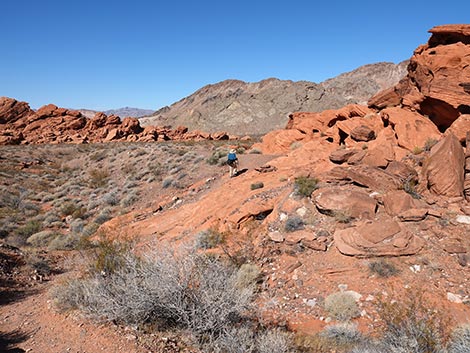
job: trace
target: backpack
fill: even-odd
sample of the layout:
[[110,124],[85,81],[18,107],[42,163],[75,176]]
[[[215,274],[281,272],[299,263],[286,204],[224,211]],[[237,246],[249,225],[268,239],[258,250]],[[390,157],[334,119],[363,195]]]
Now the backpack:
[[228,161],[233,161],[237,160],[236,154],[234,153],[229,153],[228,156]]

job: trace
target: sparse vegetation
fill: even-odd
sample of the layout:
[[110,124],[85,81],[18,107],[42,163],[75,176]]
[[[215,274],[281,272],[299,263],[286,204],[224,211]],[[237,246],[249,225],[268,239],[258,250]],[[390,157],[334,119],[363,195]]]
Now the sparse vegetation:
[[[63,310],[79,309],[91,317],[100,320],[113,321],[129,325],[155,324],[163,328],[179,327],[190,330],[202,345],[213,342],[222,337],[225,332],[250,319],[248,310],[251,306],[254,286],[241,287],[237,281],[237,270],[223,264],[222,262],[187,249],[175,251],[162,248],[152,253],[138,258],[129,251],[119,252],[119,262],[112,262],[111,270],[106,262],[94,270],[90,276],[79,281],[73,281],[55,289],[54,294],[56,305]],[[101,275],[100,268],[106,268],[106,276]]]
[[306,176],[303,176],[295,178],[295,190],[299,195],[307,197],[310,197],[313,191],[317,189],[319,180],[316,178],[314,178]]
[[303,229],[305,225],[305,223],[301,217],[297,216],[290,216],[286,221],[284,227],[285,231],[290,232],[292,232],[298,230]]
[[324,307],[325,309],[331,317],[337,320],[343,321],[347,321],[360,316],[360,310],[358,305],[353,295],[348,292],[338,292],[331,294],[325,298]]
[[224,235],[216,230],[214,229],[207,229],[209,230],[202,231],[197,234],[196,239],[196,247],[198,248],[205,249],[209,249],[217,247],[219,245],[224,242]]
[[253,183],[250,185],[250,189],[253,190],[259,189],[264,187],[264,183],[262,182],[255,182],[257,183]]
[[383,325],[381,341],[382,346],[386,348],[386,352],[401,352],[426,353],[442,353],[449,336],[449,331],[451,326],[449,320],[445,314],[431,307],[424,298],[424,293],[418,289],[410,289],[405,295],[401,295],[400,301],[393,301],[380,299],[379,303],[378,312]]
[[381,259],[374,261],[370,262],[368,266],[370,271],[374,274],[377,274],[379,277],[386,278],[397,275],[399,271],[395,266],[394,264],[389,261],[382,259]]

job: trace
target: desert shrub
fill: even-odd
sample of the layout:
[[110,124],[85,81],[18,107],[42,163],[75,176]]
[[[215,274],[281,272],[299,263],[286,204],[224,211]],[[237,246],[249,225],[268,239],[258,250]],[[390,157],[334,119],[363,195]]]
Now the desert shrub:
[[214,259],[189,250],[172,251],[168,249],[160,249],[139,258],[127,250],[120,257],[121,261],[115,269],[104,276],[97,273],[76,283],[72,282],[75,292],[71,294],[69,288],[55,290],[55,303],[59,309],[79,309],[92,318],[131,325],[153,324],[161,328],[172,328],[177,327],[187,329],[195,335],[201,342],[213,342],[225,332],[245,319],[252,302],[253,287],[239,288],[236,284],[236,270]]
[[205,249],[209,249],[214,248],[220,244],[224,242],[224,235],[216,230],[214,229],[210,229],[199,232],[196,237],[196,247],[198,248]]
[[321,335],[329,340],[334,341],[337,345],[341,345],[350,346],[358,343],[363,339],[362,335],[355,324],[351,323],[346,323],[342,322],[342,323],[326,326],[321,333]]
[[119,204],[119,197],[116,192],[112,191],[114,192],[105,193],[107,194],[103,195],[103,202],[108,205],[113,206]]
[[349,212],[341,210],[337,210],[333,212],[333,216],[338,223],[342,223],[345,224],[350,223],[353,219]]
[[254,149],[249,150],[249,154],[262,154],[262,152],[258,149],[254,148]]
[[[226,150],[216,149],[212,154],[207,160],[207,163],[210,165],[224,164],[225,160],[223,158],[227,156],[227,152]],[[221,161],[222,159],[222,163]]]
[[257,183],[253,183],[250,185],[250,189],[253,190],[259,189],[264,187],[264,183],[262,182],[255,182]]
[[75,202],[71,201],[66,201],[60,208],[60,212],[62,216],[71,216],[74,218],[79,218],[83,217],[86,212],[86,209],[80,205]]
[[132,247],[131,243],[126,241],[124,242],[115,241],[105,238],[103,238],[94,244],[94,249],[90,263],[90,270],[92,273],[107,274],[111,274],[121,269],[126,263],[127,257]]
[[417,182],[413,177],[403,180],[401,187],[402,191],[403,190],[410,195],[415,199],[420,199],[421,197],[417,190]]
[[90,187],[95,188],[99,188],[105,186],[108,182],[108,181],[110,174],[108,170],[106,169],[91,169],[89,172],[89,177],[88,182]]
[[437,140],[433,138],[428,138],[425,143],[424,147],[424,151],[430,151],[432,147],[438,143],[438,140]]
[[26,241],[29,244],[36,247],[47,246],[48,246],[51,241],[56,237],[58,236],[58,234],[52,231],[45,230],[34,234],[28,237]]
[[218,337],[217,337],[215,341],[211,343],[211,347],[209,348],[209,352],[218,353],[256,353],[256,341],[255,334],[254,330],[248,327],[235,327],[228,330]]
[[443,343],[447,338],[450,325],[449,321],[444,314],[434,309],[427,306],[424,297],[424,293],[419,290],[412,289],[400,296],[402,301],[385,301],[380,298],[378,304],[378,312],[382,325],[382,345],[387,348],[389,352],[430,353],[441,353],[443,348]]
[[162,186],[163,188],[167,188],[171,186],[171,185],[175,183],[174,182],[173,178],[169,177],[165,178],[162,182]]
[[285,231],[290,232],[291,232],[302,229],[304,228],[305,224],[302,218],[301,218],[297,216],[290,216],[286,221],[284,227]]
[[39,232],[42,228],[42,224],[39,222],[35,220],[31,220],[21,227],[17,228],[15,232],[18,236],[22,237],[25,239],[35,233]]
[[69,250],[78,249],[82,248],[85,240],[84,236],[76,233],[67,233],[69,234],[55,236],[55,238],[51,240],[48,246],[48,249],[53,250]]
[[298,194],[306,197],[310,197],[313,191],[317,189],[319,180],[316,178],[309,177],[305,176],[303,176],[295,178],[295,190]]
[[467,323],[456,327],[452,332],[450,341],[448,347],[448,353],[466,353],[470,352],[470,324]]
[[368,267],[371,272],[378,275],[380,277],[387,278],[398,274],[399,270],[395,267],[393,263],[390,262],[383,259],[378,259],[380,260],[373,261],[369,263]]
[[324,307],[325,309],[331,317],[337,320],[343,321],[347,321],[353,318],[360,316],[360,310],[358,305],[353,295],[347,292],[337,292],[332,294],[331,294],[325,298]]
[[111,211],[108,209],[103,209],[94,220],[95,223],[100,225],[106,222],[111,219]]
[[291,340],[291,336],[287,333],[278,329],[271,329],[273,330],[268,330],[260,334],[257,339],[257,343],[258,353],[289,353],[292,346]]
[[259,267],[254,264],[246,263],[241,265],[236,274],[235,283],[236,281],[237,286],[241,288],[248,287],[258,282],[261,276],[261,271]]
[[137,192],[134,191],[127,194],[122,199],[120,203],[120,205],[124,207],[128,207],[138,201],[139,197],[138,192]]

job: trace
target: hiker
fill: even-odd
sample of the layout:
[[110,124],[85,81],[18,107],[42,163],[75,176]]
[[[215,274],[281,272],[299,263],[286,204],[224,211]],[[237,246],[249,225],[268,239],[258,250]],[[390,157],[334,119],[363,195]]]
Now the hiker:
[[238,159],[236,155],[236,151],[235,149],[231,149],[228,154],[227,161],[228,166],[229,164],[229,173],[230,177],[232,177],[236,176],[238,172],[238,168],[239,164],[238,163]]

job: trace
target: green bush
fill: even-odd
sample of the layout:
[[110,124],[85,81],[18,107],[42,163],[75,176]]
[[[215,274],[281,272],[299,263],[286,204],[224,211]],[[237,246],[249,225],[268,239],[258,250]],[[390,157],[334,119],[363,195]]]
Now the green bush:
[[295,178],[295,190],[298,194],[306,197],[310,197],[313,191],[317,189],[319,180],[316,178],[309,177],[305,176],[300,176],[302,177]]

